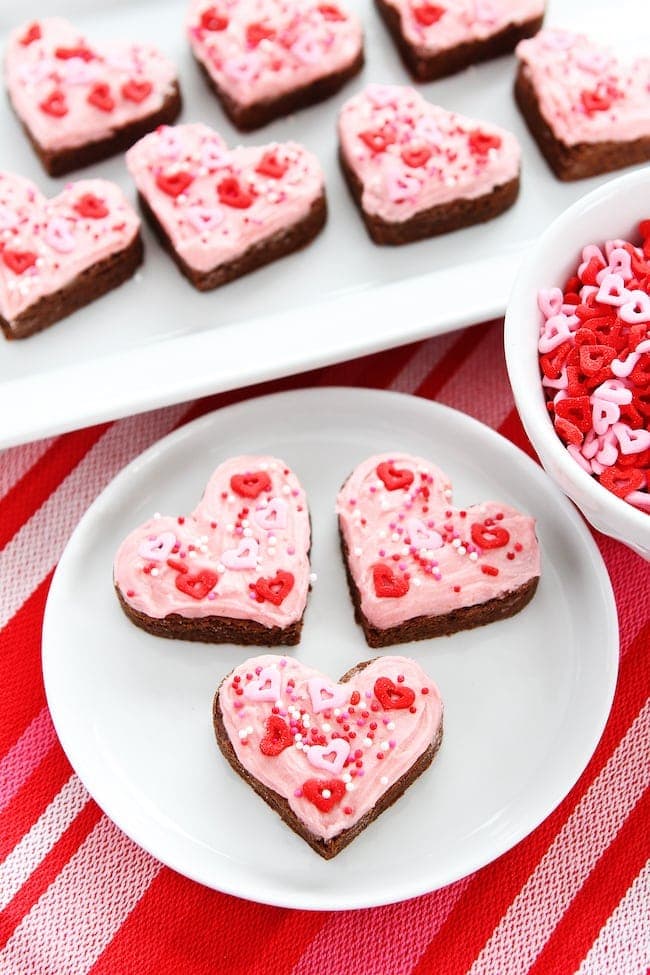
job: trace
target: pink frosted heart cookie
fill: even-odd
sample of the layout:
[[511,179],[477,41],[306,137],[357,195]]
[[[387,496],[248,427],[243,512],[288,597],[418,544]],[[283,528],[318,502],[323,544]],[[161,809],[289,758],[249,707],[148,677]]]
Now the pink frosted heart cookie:
[[280,459],[264,456],[240,456],[225,461],[215,471],[196,510],[190,515],[175,517],[157,515],[133,531],[120,546],[114,562],[114,582],[118,597],[127,616],[136,624],[154,635],[209,642],[227,642],[268,646],[298,644],[310,582],[310,524],[306,495],[294,473]]
[[442,0],[436,3],[425,0],[375,0],[376,5],[408,69],[417,80],[428,81],[452,74],[472,64],[499,56],[512,51],[520,40],[536,33],[542,25],[545,9],[545,0]]
[[595,44],[584,35],[545,29],[534,38],[520,43],[517,48],[519,64],[515,93],[519,107],[545,158],[557,176],[563,180],[580,179],[650,160],[650,58],[641,58],[627,64],[620,62],[610,50]]
[[253,130],[274,119],[325,99],[340,89],[363,66],[363,36],[359,19],[341,4],[298,0],[192,0],[187,22],[189,40],[196,59],[230,119],[240,130]]
[[471,120],[429,103],[412,88],[373,84],[344,104],[339,117],[340,160],[345,177],[371,238],[378,244],[403,244],[492,219],[514,203],[519,191],[520,147],[512,134],[491,124]]
[[534,596],[540,573],[540,559],[534,519],[500,502],[485,502],[461,509],[452,505],[451,483],[444,473],[424,459],[404,454],[386,454],[368,458],[355,469],[341,489],[336,504],[344,559],[357,619],[370,646],[377,647],[448,634],[511,616],[520,611]]
[[273,143],[265,146],[228,148],[223,139],[206,125],[196,124],[162,128],[140,140],[127,154],[127,164],[138,189],[143,210],[178,267],[198,290],[210,290],[308,244],[321,230],[327,217],[323,174],[318,160],[298,143]]
[[242,663],[224,679],[213,700],[213,722],[219,747],[235,771],[318,853],[328,860],[336,855],[403,794],[413,781],[431,764],[442,739],[442,703],[437,687],[415,661],[402,657],[385,657],[360,663],[345,674],[338,683],[295,660],[267,654]]
[[61,175],[124,150],[145,133],[160,124],[173,122],[182,107],[175,67],[153,45],[141,43],[94,43],[83,37],[74,25],[60,18],[52,17],[22,25],[10,34],[5,61],[5,79],[11,103],[45,169],[51,175]]
[[81,180],[70,184],[57,196],[47,200],[35,185],[21,176],[0,172],[0,326],[8,339],[24,338],[77,310],[131,277],[143,259],[139,218],[117,185],[104,180]]

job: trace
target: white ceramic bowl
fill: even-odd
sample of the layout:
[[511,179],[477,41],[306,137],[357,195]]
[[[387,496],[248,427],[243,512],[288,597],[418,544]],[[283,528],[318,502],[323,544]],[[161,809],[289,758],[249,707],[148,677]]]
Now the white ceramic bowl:
[[621,541],[650,561],[650,516],[628,504],[604,488],[572,459],[556,433],[546,408],[538,361],[537,343],[541,319],[537,304],[537,293],[541,288],[561,287],[575,269],[583,246],[619,237],[630,239],[637,236],[639,220],[650,217],[650,166],[612,180],[585,196],[552,223],[527,253],[516,280],[507,309],[505,325],[505,343],[507,367],[517,407],[525,429],[546,471],[581,510],[590,523],[600,531]]

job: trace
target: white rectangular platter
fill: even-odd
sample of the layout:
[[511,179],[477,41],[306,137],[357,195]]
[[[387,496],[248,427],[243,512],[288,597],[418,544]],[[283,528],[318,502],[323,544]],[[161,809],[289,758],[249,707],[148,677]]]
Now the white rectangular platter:
[[[145,227],[146,262],[134,280],[42,333],[22,341],[0,341],[0,447],[330,363],[487,320],[503,312],[524,247],[560,212],[604,178],[564,185],[554,178],[530,137],[512,99],[515,57],[502,58],[421,88],[428,99],[472,117],[494,121],[514,131],[523,146],[522,193],[512,210],[487,224],[397,249],[372,245],[348,194],[337,166],[336,119],[341,103],[366,82],[409,83],[409,78],[370,0],[345,0],[363,16],[366,34],[366,67],[337,97],[243,137],[229,124],[194,63],[184,36],[185,4],[180,0],[104,0],[60,0],[55,6],[42,0],[29,0],[18,8],[5,0],[0,5],[0,41],[19,19],[54,13],[71,18],[87,36],[152,40],[178,64],[185,105],[180,121],[202,121],[218,129],[230,144],[296,139],[317,153],[326,171],[329,217],[325,232],[306,249],[213,292],[198,294],[180,274]],[[550,0],[547,24],[587,30],[629,56],[650,49],[650,23],[646,0]],[[0,168],[30,177],[52,196],[65,181],[46,177],[6,102],[0,103]],[[121,155],[80,172],[115,180],[132,199],[136,196]]]

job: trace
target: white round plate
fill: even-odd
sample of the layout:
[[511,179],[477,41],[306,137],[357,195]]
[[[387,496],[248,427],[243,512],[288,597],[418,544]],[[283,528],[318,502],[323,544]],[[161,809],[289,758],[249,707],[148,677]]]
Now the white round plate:
[[[97,499],[78,526],[60,562],[50,592],[44,621],[43,664],[47,696],[55,727],[71,763],[99,805],[134,840],[170,867],[208,886],[257,901],[296,908],[325,909],[357,908],[398,901],[444,886],[490,862],[525,836],[551,812],[578,779],[599,740],[612,702],[618,662],[617,616],[611,586],[599,552],[575,509],[539,467],[507,441],[466,415],[424,400],[387,392],[328,388],[282,393],[219,410],[169,435],[127,467]],[[449,637],[406,645],[395,651],[416,658],[439,685],[445,704],[445,737],[433,766],[386,812],[333,861],[322,861],[227,765],[214,741],[210,703],[221,678],[255,649],[163,640],[140,631],[123,615],[112,588],[112,558],[121,538],[155,511],[179,513],[193,509],[212,470],[225,458],[242,453],[268,452],[284,458],[300,476],[309,496],[313,526],[313,568],[318,577],[308,604],[301,645],[289,652],[335,677],[372,655],[354,621],[339,550],[334,505],[337,489],[356,463],[370,454],[394,448],[429,457],[454,479],[456,502],[466,504],[492,497],[535,514],[543,556],[542,580],[533,602],[515,618]]]

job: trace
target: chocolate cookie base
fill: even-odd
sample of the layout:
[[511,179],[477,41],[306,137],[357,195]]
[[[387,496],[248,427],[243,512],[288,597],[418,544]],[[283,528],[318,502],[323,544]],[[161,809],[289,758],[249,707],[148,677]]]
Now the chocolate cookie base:
[[253,131],[276,119],[323,101],[334,95],[353,77],[360,72],[364,64],[364,54],[362,49],[355,59],[346,67],[286,93],[276,98],[256,102],[249,105],[241,105],[221,88],[209,72],[204,63],[195,56],[196,61],[208,84],[219,100],[227,116],[241,132]]
[[[310,832],[305,825],[292,811],[288,801],[249,773],[239,761],[225,727],[219,699],[221,688],[229,678],[227,674],[216,693],[213,702],[213,723],[217,742],[224,756],[232,767],[271,808],[275,810],[289,827],[308,843],[311,848],[325,859],[332,859],[354,840],[367,826],[401,797],[406,790],[431,764],[441,744],[443,733],[442,722],[435,738],[404,775],[397,780],[379,799],[375,806],[352,826],[328,840],[319,837]],[[357,665],[340,678],[339,683],[346,683],[373,661],[369,660]]]
[[392,645],[443,636],[448,636],[462,630],[471,629],[516,615],[532,600],[538,585],[539,577],[535,577],[516,589],[480,604],[456,609],[444,614],[429,617],[421,616],[410,619],[397,626],[381,629],[373,625],[362,612],[360,593],[349,568],[347,544],[339,527],[341,547],[350,595],[354,606],[356,622],[362,627],[366,641],[371,648],[383,648]]
[[239,256],[207,271],[200,271],[192,267],[178,254],[165,230],[143,194],[139,194],[139,200],[142,211],[161,244],[168,252],[184,276],[200,291],[206,291],[214,289],[291,253],[309,244],[318,234],[325,224],[327,216],[326,199],[324,193],[315,200],[306,216],[292,225],[288,226],[251,246]]
[[534,87],[528,76],[524,65],[520,65],[515,84],[515,99],[531,133],[552,170],[560,180],[569,181],[582,179],[645,162],[650,161],[650,136],[628,141],[603,141],[592,143],[579,143],[569,146],[557,138],[543,116]]
[[56,150],[45,148],[35,139],[27,126],[16,111],[9,97],[10,103],[45,170],[51,176],[60,176],[100,161],[128,149],[139,139],[160,125],[173,123],[181,111],[182,103],[180,89],[178,83],[174,82],[172,90],[158,110],[117,129],[104,138],[72,147],[66,147]]
[[488,193],[472,199],[461,198],[420,211],[408,219],[400,222],[389,222],[378,216],[366,212],[362,206],[363,184],[340,150],[339,159],[349,190],[360,212],[369,235],[374,242],[381,245],[401,245],[447,233],[476,224],[489,221],[511,207],[517,199],[520,185],[519,176],[508,182],[495,187]]
[[228,643],[269,647],[280,646],[293,646],[299,643],[303,624],[304,616],[286,628],[276,627],[267,627],[256,621],[214,616],[195,618],[184,617],[178,614],[171,614],[162,619],[153,618],[132,608],[125,600],[119,588],[115,584],[115,590],[122,609],[131,622],[151,634],[162,637],[196,642],[217,643]]
[[386,0],[375,0],[375,4],[407,68],[416,80],[425,82],[434,80],[454,74],[473,64],[492,59],[513,51],[520,40],[533,36],[541,29],[543,22],[543,15],[520,24],[509,24],[498,32],[484,39],[465,42],[452,48],[435,53],[427,53],[425,49],[409,43],[403,35],[400,13]]
[[133,276],[143,259],[143,246],[141,237],[138,232],[127,247],[107,257],[84,270],[60,290],[43,296],[14,319],[10,321],[0,316],[0,327],[7,339],[22,339],[42,330],[90,303],[112,290]]

